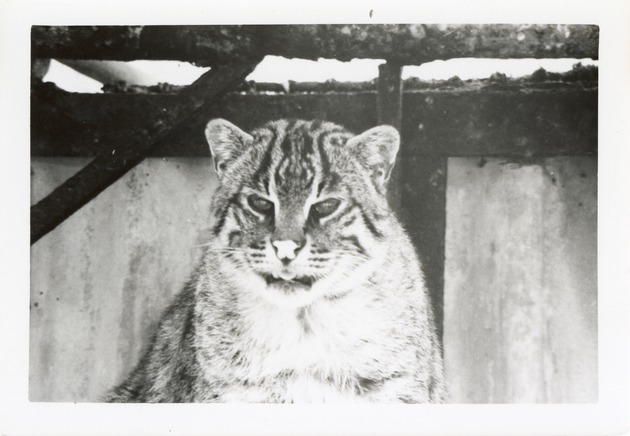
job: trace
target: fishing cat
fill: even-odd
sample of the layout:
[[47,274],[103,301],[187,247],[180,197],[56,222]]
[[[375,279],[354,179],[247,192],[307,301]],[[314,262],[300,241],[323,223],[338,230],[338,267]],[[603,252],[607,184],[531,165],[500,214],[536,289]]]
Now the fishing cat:
[[386,187],[399,145],[399,133],[391,126],[379,126],[356,136],[340,126],[322,121],[277,120],[248,134],[224,119],[210,120],[205,131],[220,183],[213,200],[213,235],[193,279],[163,316],[150,347],[128,379],[108,395],[108,402],[348,402],[359,401],[433,403],[442,402],[445,394],[441,357],[428,295],[414,248],[386,202]]

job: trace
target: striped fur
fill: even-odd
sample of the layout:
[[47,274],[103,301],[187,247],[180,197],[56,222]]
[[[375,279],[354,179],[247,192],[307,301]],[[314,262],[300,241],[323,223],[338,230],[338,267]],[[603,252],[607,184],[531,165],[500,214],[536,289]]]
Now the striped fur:
[[356,136],[340,126],[322,121],[277,120],[247,134],[225,120],[212,120],[205,129],[221,185],[213,198],[213,236],[196,274],[163,318],[145,356],[127,380],[109,394],[108,402],[344,402],[365,401],[426,403],[443,401],[444,391],[441,356],[426,288],[414,247],[386,203],[386,187],[398,147],[398,134],[392,127],[380,126]]

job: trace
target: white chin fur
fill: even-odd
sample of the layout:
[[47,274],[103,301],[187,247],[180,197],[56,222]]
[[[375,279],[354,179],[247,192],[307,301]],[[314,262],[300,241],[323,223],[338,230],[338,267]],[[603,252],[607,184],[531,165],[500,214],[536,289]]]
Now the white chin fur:
[[280,286],[269,286],[261,278],[258,282],[251,281],[247,284],[243,283],[242,289],[249,295],[256,299],[260,299],[277,307],[288,309],[297,309],[311,305],[315,301],[326,296],[330,297],[347,293],[350,288],[359,284],[349,279],[346,283],[340,283],[334,284],[325,279],[316,282],[307,290],[298,286],[289,290]]
[[290,309],[296,309],[310,305],[318,297],[313,291],[313,289],[307,291],[305,290],[299,289],[292,292],[285,292],[273,287],[266,286],[261,290],[260,288],[258,291],[261,297],[266,301],[278,307]]
[[[280,286],[268,286],[263,278],[254,273],[245,274],[239,272],[230,276],[237,288],[243,291],[243,295],[249,302],[249,304],[255,304],[261,300],[279,307],[286,308],[298,308],[307,306],[315,300],[320,293],[316,292],[316,285],[307,290],[296,287],[293,289],[284,289]],[[285,274],[278,272],[277,277],[274,272],[274,277],[289,280],[295,277],[295,275]]]

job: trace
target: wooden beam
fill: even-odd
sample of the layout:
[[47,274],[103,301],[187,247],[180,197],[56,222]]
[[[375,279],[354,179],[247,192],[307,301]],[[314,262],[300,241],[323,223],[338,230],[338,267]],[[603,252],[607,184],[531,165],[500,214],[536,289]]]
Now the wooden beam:
[[[31,244],[36,242],[144,159],[149,152],[173,140],[177,135],[177,129],[173,129],[173,125],[166,125],[158,122],[153,124],[143,135],[129,137],[126,146],[112,150],[103,151],[88,165],[31,208]],[[205,116],[206,106],[211,104],[219,97],[240,83],[255,67],[260,59],[242,64],[220,66],[212,69],[187,89],[182,98],[189,106],[189,113],[174,122],[177,127],[185,126],[198,121],[200,116]]]
[[[503,89],[487,88],[467,89],[463,88],[403,93],[402,137],[406,140],[399,156],[437,156],[524,157],[597,154],[597,89],[562,84],[541,88],[518,88]],[[36,156],[92,156],[128,145],[131,140],[148,141],[154,125],[173,125],[190,111],[184,99],[175,95],[85,95],[60,92],[45,87],[34,89],[31,107],[31,155]],[[251,95],[229,94],[222,98],[220,104],[207,106],[203,118],[190,121],[170,143],[150,150],[149,156],[207,156],[208,152],[203,135],[204,122],[213,117],[223,117],[246,129],[251,129],[271,119],[294,117],[309,119],[320,118],[339,123],[358,133],[377,125],[376,93],[360,93],[300,94],[290,95]]]
[[400,130],[402,126],[402,98],[403,88],[401,76],[402,72],[402,66],[388,62],[379,66],[379,70],[377,102],[377,116],[379,124],[388,124]]
[[[400,133],[402,126],[402,98],[403,88],[401,76],[402,74],[402,66],[394,63],[389,62],[379,65],[378,89],[377,96],[377,121],[379,125],[390,125],[396,128]],[[400,189],[398,189],[400,182],[400,165],[395,165],[389,181],[388,198],[389,203],[395,211],[400,207]]]
[[404,65],[418,65],[432,60],[462,57],[509,58],[598,58],[599,27],[592,25],[468,25],[401,24],[353,25],[190,26],[32,26],[32,54],[34,58],[129,60],[141,59],[189,61],[201,65],[215,65],[249,57],[253,55],[273,55],[316,60],[321,57],[348,61],[354,58],[386,59]]
[[597,155],[598,111],[598,89],[562,88],[549,89],[513,91],[500,90],[475,92],[433,92],[405,95],[404,106],[405,116],[403,130],[410,139],[409,148],[413,154],[445,157],[464,156],[527,158],[548,156]]

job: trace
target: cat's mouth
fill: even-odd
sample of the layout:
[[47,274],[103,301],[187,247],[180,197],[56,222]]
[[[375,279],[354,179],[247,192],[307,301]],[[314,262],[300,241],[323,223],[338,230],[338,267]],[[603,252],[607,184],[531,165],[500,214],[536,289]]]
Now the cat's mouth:
[[291,276],[283,274],[279,275],[273,274],[262,274],[262,276],[269,287],[270,287],[288,292],[292,292],[298,290],[310,290],[315,280],[313,277],[307,276]]

